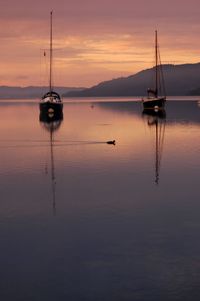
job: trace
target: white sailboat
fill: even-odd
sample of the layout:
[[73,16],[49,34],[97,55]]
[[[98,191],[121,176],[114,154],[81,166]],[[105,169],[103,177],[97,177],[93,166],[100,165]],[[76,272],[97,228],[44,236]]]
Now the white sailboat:
[[[164,79],[162,70],[162,66],[160,56],[158,42],[158,38],[157,29],[155,32],[155,86],[153,89],[151,88],[147,90],[148,95],[146,98],[142,98],[143,108],[146,110],[152,110],[156,111],[163,110],[165,106],[166,99],[164,83]],[[163,93],[164,95],[161,94]]]
[[49,68],[49,91],[44,94],[40,102],[40,110],[44,112],[42,113],[49,113],[54,116],[54,114],[59,114],[62,112],[63,106],[62,100],[59,94],[53,90],[52,79],[52,75],[53,51],[53,39],[52,20],[53,13],[51,10],[50,15],[50,49]]

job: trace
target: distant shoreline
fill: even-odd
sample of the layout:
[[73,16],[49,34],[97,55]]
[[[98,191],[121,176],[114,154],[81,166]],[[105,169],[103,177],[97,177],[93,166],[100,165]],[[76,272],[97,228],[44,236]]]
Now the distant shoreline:
[[[129,102],[133,101],[136,102],[140,102],[141,100],[144,96],[118,96],[116,97],[111,96],[107,97],[63,97],[63,101],[64,103],[77,102],[107,102]],[[18,97],[10,97],[8,98],[4,97],[0,97],[0,103],[3,103],[15,101],[20,103],[21,102],[39,103],[40,99],[40,97],[26,97],[22,98]],[[193,96],[195,95],[188,96],[184,95],[180,95],[178,96],[167,96],[167,101],[200,101],[200,96]]]

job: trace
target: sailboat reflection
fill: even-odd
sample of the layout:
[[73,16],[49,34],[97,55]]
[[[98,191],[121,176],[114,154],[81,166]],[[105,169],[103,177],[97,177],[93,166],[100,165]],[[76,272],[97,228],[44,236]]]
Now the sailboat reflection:
[[53,209],[53,213],[55,216],[56,212],[56,176],[55,172],[54,155],[53,149],[54,139],[54,132],[58,130],[60,127],[63,119],[63,115],[62,111],[58,113],[52,115],[51,113],[45,115],[43,111],[40,112],[40,117],[39,117],[41,125],[49,132],[50,136],[50,150],[51,174],[51,182]]
[[147,120],[147,125],[152,128],[153,126],[155,129],[155,182],[158,186],[159,182],[159,177],[161,162],[162,155],[163,151],[164,140],[166,121],[166,114],[165,110],[158,111],[158,112],[146,110],[144,110],[142,114]]

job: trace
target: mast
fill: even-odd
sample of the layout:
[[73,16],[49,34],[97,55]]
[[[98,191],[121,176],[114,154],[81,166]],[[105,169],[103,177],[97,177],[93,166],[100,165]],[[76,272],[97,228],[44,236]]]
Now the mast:
[[49,85],[49,89],[51,93],[52,91],[52,61],[53,57],[52,44],[52,17],[53,11],[51,11],[50,14],[50,68],[49,72],[50,70]]
[[155,91],[155,95],[157,99],[158,93],[158,44],[157,33],[157,29],[155,32],[155,59],[156,67],[155,65],[156,71],[155,69],[156,73],[156,82],[155,85],[156,83]]

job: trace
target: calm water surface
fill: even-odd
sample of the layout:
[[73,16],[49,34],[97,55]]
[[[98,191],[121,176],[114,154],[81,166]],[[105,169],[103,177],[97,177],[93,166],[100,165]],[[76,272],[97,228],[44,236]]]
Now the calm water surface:
[[[118,101],[106,102],[65,102],[63,120],[51,124],[39,119],[39,105],[33,102],[1,101],[0,136],[0,236],[1,240],[0,259],[0,301],[43,301],[60,300],[92,301],[129,300],[140,301],[174,300],[200,300],[200,111],[197,101],[169,101],[166,110],[166,116],[143,115],[140,102],[122,102]],[[116,145],[109,145],[105,141],[116,139]]]

